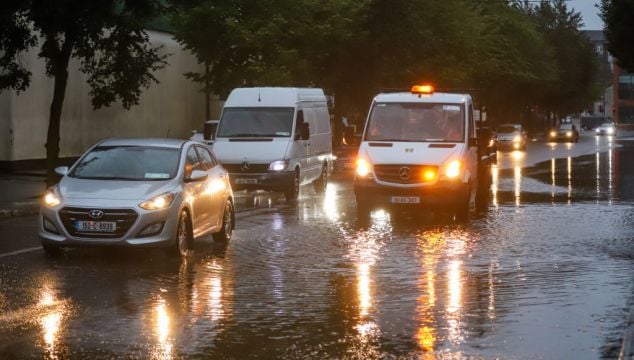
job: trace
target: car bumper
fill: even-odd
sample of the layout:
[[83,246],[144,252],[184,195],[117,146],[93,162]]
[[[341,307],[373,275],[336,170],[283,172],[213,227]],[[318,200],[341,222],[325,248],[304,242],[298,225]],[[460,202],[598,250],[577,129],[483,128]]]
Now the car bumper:
[[524,142],[515,142],[511,140],[498,140],[497,142],[497,146],[498,150],[519,150],[523,148],[525,144]]
[[575,135],[568,136],[565,134],[559,134],[555,136],[550,136],[550,140],[553,141],[574,141],[576,137]]
[[[86,206],[86,204],[64,204],[55,208],[51,208],[43,206],[40,210],[38,229],[42,243],[60,246],[111,246],[134,247],[165,247],[173,244],[175,239],[179,206],[175,204],[164,210],[148,211],[135,207],[126,207],[122,206],[112,207],[106,207]],[[79,235],[73,226],[74,220],[70,217],[61,214],[61,210],[69,208],[89,210],[94,209],[101,209],[105,211],[116,209],[134,210],[137,214],[136,218],[125,232],[121,236],[102,235],[98,233],[90,233],[90,237],[84,233]],[[139,236],[146,227],[158,223],[162,223],[162,228],[156,233],[145,236]],[[49,223],[48,229],[43,225],[46,219]],[[50,224],[54,226],[56,231],[51,231]]]
[[[441,182],[431,185],[424,185],[413,187],[394,186],[379,184],[370,178],[366,179],[356,178],[354,185],[354,191],[357,199],[368,199],[364,201],[371,205],[406,206],[445,209],[454,207],[462,204],[469,194],[470,190],[468,184],[457,181],[451,181]],[[403,200],[418,198],[418,202],[408,203],[403,203]]]
[[273,172],[249,174],[241,173],[230,173],[230,180],[233,191],[240,190],[256,190],[279,191],[283,191],[293,187],[295,175],[294,171],[289,172]]

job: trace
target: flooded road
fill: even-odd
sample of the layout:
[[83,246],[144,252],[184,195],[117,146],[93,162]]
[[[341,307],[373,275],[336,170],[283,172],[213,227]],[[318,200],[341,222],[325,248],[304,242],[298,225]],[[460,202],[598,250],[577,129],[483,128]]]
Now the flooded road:
[[487,212],[462,225],[427,213],[373,211],[369,222],[357,220],[351,177],[339,175],[332,179],[324,196],[316,196],[308,187],[295,207],[268,196],[241,197],[234,239],[223,245],[206,238],[198,242],[194,256],[183,262],[169,260],[159,252],[101,249],[70,250],[59,260],[46,259],[41,251],[0,258],[0,358],[157,358],[258,358],[327,359],[413,358],[596,359],[617,357],[627,312],[634,301],[634,142],[591,138],[577,144],[530,144],[527,153],[502,153],[493,174],[491,201]]

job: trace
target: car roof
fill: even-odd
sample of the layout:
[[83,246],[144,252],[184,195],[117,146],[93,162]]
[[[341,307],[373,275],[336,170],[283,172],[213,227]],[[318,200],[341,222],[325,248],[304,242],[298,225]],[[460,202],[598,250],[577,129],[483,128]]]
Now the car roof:
[[465,103],[471,96],[467,94],[449,93],[436,92],[430,95],[420,95],[409,92],[396,92],[394,93],[381,93],[375,96],[374,101],[377,102],[403,102],[426,103]]
[[176,139],[168,138],[115,138],[104,140],[97,145],[102,146],[147,146],[156,147],[177,148],[181,148],[183,144],[187,142],[187,140]]

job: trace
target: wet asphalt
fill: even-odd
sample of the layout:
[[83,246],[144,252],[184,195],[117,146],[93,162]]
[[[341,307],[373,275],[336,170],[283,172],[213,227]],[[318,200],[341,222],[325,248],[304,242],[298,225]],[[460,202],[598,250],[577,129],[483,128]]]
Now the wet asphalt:
[[325,195],[316,195],[310,187],[303,188],[299,203],[289,206],[276,194],[239,194],[237,228],[229,244],[214,243],[210,238],[199,239],[193,256],[184,261],[170,260],[159,251],[106,249],[72,249],[59,259],[50,259],[34,247],[35,218],[0,221],[1,237],[28,249],[0,255],[0,358],[117,358],[329,359],[414,358],[592,359],[617,358],[627,314],[634,300],[634,141],[584,137],[579,144],[530,143],[527,152],[500,153],[494,176],[488,208],[463,224],[427,211],[374,211],[369,219],[357,219],[351,176],[341,172],[332,178]]

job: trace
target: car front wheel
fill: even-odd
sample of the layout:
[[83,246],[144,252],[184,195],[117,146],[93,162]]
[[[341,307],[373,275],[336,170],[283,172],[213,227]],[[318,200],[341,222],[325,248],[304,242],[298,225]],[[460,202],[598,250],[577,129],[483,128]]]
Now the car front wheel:
[[190,219],[187,211],[183,210],[180,215],[178,222],[176,237],[175,242],[168,250],[169,255],[176,257],[177,256],[183,257],[187,256],[192,247],[193,237]]
[[221,230],[219,232],[212,234],[215,241],[227,242],[231,239],[233,228],[234,230],[234,213],[233,206],[230,200],[227,200],[224,210]]

